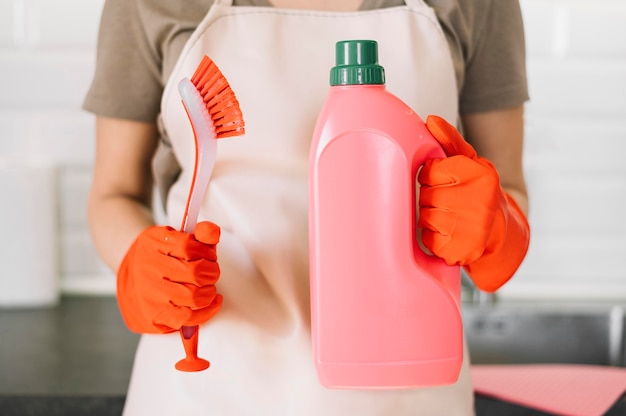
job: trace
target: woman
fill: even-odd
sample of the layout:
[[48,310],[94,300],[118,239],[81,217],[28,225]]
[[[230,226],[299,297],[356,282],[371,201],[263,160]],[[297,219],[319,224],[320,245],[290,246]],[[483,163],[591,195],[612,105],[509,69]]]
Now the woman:
[[[118,273],[118,302],[129,329],[145,334],[139,345],[124,414],[281,415],[473,415],[473,401],[467,353],[458,381],[450,386],[394,391],[351,391],[322,389],[316,378],[311,355],[307,231],[307,177],[308,153],[313,126],[328,88],[328,72],[333,63],[335,41],[360,38],[377,39],[390,90],[424,117],[433,113],[458,126],[482,158],[451,149],[450,162],[435,161],[422,169],[419,182],[441,194],[447,187],[435,179],[442,170],[456,172],[465,193],[485,197],[451,198],[458,215],[455,230],[443,230],[436,201],[420,201],[425,246],[449,263],[464,265],[486,290],[495,290],[511,276],[525,254],[528,238],[525,216],[527,198],[521,162],[523,135],[523,105],[527,98],[522,21],[518,1],[392,0],[241,0],[147,1],[109,0],[104,5],[95,79],[84,106],[96,114],[97,153],[89,205],[89,217],[95,243],[104,261]],[[174,85],[183,77],[189,77],[205,53],[220,67],[240,101],[246,124],[246,136],[219,140],[218,158],[200,215],[202,220],[193,237],[156,225],[151,207],[153,186],[156,180],[165,204],[169,224],[176,228],[181,222],[193,165],[193,137]],[[201,323],[199,355],[212,361],[211,369],[198,373],[179,373],[173,365],[183,354],[178,328]],[[500,179],[486,191],[463,172],[468,164],[478,168],[479,175]],[[439,125],[439,136],[456,134],[444,125]],[[512,264],[500,267],[503,258],[513,258]]]

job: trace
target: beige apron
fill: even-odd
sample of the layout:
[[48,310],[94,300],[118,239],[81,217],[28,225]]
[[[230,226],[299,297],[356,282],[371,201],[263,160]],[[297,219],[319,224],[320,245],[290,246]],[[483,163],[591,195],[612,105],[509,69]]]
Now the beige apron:
[[407,6],[348,13],[320,12],[259,7],[232,7],[232,0],[217,0],[186,45],[166,87],[162,102],[162,120],[183,171],[169,192],[166,204],[170,224],[176,227],[180,224],[193,169],[194,137],[175,86],[180,79],[190,77],[204,53],[212,58],[227,78],[239,99],[246,123],[246,136],[219,140],[217,161],[199,218],[212,220],[223,228],[218,253],[222,275],[217,287],[224,296],[223,309],[214,319],[200,328],[199,355],[211,361],[211,368],[201,373],[176,372],[173,364],[184,355],[179,335],[143,335],[138,348],[124,415],[317,416],[419,415],[450,416],[474,414],[468,359],[465,363],[459,380],[454,386],[396,391],[353,391],[324,389],[318,384],[311,353],[308,266],[307,205],[307,175],[309,147],[315,120],[328,91],[329,70],[333,65],[335,41],[362,38],[378,40],[380,62],[386,69],[388,89],[409,104],[419,115],[438,114],[455,123],[457,112],[457,96],[454,72],[448,47],[434,12],[420,0],[406,0]]

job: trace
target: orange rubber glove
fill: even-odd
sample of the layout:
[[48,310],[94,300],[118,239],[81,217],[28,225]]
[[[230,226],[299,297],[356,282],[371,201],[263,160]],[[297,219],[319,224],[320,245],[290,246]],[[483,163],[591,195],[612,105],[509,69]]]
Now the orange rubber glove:
[[144,230],[133,243],[127,252],[119,268],[117,275],[117,299],[124,321],[130,330],[139,333],[166,333],[178,330],[183,326],[192,326],[206,322],[218,312],[222,303],[222,296],[216,293],[215,285],[220,275],[220,270],[217,261],[216,246],[219,241],[220,228],[211,222],[199,222],[196,227],[193,235],[163,226],[151,226]]
[[422,228],[422,239],[424,246],[448,264],[463,266],[479,289],[493,293],[511,278],[525,257],[529,243],[529,225],[524,214],[511,196],[501,188],[499,176],[494,166],[486,159],[478,156],[472,146],[467,143],[456,129],[440,117],[428,116],[426,123],[428,129],[441,145],[448,158],[428,160],[418,174],[418,180],[421,185],[419,201],[420,213],[418,227]]

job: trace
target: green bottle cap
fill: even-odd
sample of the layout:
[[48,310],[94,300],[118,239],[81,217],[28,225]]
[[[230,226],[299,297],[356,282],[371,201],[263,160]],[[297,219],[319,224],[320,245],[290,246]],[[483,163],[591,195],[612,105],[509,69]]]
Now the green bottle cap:
[[331,69],[330,76],[330,85],[358,85],[385,84],[384,68],[378,64],[378,46],[376,41],[370,40],[348,40],[336,42],[336,66]]

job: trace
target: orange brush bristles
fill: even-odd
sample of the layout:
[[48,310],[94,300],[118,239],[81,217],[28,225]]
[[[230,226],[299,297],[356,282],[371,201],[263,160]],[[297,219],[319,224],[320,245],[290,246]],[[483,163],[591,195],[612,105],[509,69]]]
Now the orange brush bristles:
[[217,139],[221,138],[237,136],[241,135],[245,133],[245,125],[239,103],[234,94],[228,82],[219,69],[209,57],[205,55],[190,80],[194,85],[202,97],[208,112],[213,122]]

